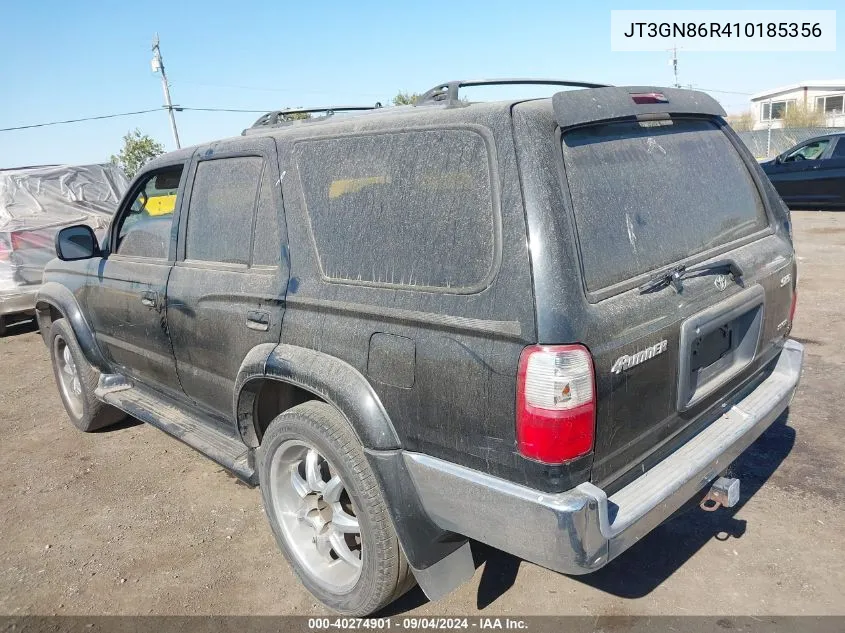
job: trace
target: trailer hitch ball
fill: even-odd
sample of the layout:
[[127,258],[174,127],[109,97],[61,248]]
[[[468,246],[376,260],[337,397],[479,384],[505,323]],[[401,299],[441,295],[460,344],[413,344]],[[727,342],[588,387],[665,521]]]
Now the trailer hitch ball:
[[740,483],[739,479],[720,477],[712,484],[710,489],[700,503],[700,509],[707,511],[714,511],[721,507],[733,507],[738,503],[739,499]]

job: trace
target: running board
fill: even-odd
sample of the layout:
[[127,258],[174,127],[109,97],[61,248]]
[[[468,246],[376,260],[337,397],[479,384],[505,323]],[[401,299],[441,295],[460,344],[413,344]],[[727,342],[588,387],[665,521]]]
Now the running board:
[[250,458],[249,450],[240,439],[226,434],[214,427],[212,422],[208,422],[170,399],[142,386],[126,383],[117,388],[98,388],[95,393],[99,399],[141,421],[149,424],[172,436],[198,451],[229,471],[241,480],[251,486],[258,485],[257,474]]

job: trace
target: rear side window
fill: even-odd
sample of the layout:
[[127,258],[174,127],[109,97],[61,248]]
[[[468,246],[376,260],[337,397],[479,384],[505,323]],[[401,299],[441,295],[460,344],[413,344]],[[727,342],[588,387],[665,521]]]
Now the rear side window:
[[209,160],[200,162],[196,170],[188,213],[185,258],[191,260],[229,263],[248,264],[250,257],[253,217],[263,165],[263,158],[249,156]]
[[748,169],[726,135],[709,121],[676,119],[672,121],[611,123],[576,129],[563,135],[563,157],[573,205],[587,290],[598,290],[751,234],[765,227],[767,220],[759,194]]
[[312,231],[323,274],[328,278],[380,285],[397,285],[468,291],[479,287],[492,272],[496,245],[495,219],[488,151],[483,137],[469,130],[430,130],[339,138],[299,143],[294,150]]

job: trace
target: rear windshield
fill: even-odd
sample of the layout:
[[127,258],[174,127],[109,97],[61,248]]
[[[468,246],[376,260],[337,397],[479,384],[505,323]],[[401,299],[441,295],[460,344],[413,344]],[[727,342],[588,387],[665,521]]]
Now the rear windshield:
[[609,123],[576,129],[563,135],[563,155],[574,211],[587,289],[592,291],[604,288],[756,232],[766,225],[766,216],[756,187],[746,166],[726,135],[713,123],[701,120],[678,119],[670,121]]

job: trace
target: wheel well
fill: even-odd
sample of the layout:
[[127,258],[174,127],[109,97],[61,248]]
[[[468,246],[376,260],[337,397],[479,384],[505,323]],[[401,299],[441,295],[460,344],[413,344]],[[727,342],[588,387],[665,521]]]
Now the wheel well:
[[64,314],[56,307],[50,303],[40,302],[36,305],[36,320],[46,344],[50,329],[53,323],[58,320],[64,318]]
[[311,400],[325,401],[313,393],[290,383],[264,378],[259,378],[246,384],[242,390],[238,405],[238,422],[243,440],[251,447],[259,446],[265,431],[274,418],[280,414],[298,405]]

